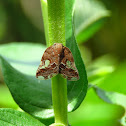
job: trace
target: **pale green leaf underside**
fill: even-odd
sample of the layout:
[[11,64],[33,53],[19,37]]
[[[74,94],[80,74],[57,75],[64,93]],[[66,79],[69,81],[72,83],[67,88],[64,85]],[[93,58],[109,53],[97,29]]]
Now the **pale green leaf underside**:
[[1,45],[0,48],[0,55],[4,56],[5,59],[15,68],[23,73],[30,75],[34,75],[35,77],[36,70],[36,66],[37,68],[40,63],[40,61],[44,51],[45,51],[46,48],[47,47],[41,44],[30,43],[26,43],[20,42],[21,43],[13,42],[13,43],[5,44]]

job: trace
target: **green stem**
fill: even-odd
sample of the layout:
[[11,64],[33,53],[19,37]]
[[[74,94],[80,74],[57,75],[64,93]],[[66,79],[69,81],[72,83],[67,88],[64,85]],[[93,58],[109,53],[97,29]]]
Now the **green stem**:
[[[65,0],[47,0],[47,3],[46,0],[41,0],[42,7],[43,13],[44,25],[47,44],[48,47],[54,44],[55,43],[61,43],[65,46],[66,45],[65,32]],[[55,119],[55,123],[60,124],[62,124],[66,126],[68,125],[67,114],[67,84],[66,79],[62,78],[59,73],[59,75],[56,76],[52,78],[52,98],[54,111]],[[48,24],[46,24],[47,22],[48,19]],[[47,14],[48,12],[48,16]]]
[[48,4],[48,13],[49,29],[49,44],[50,46],[54,44],[55,43],[61,43],[65,46],[66,45],[65,34],[65,0],[47,0]]
[[52,78],[52,95],[53,105],[55,117],[55,123],[60,123],[65,125],[65,126],[69,125],[67,123],[67,92],[66,79],[62,78],[60,75],[60,74],[56,76],[57,77]]
[[41,0],[41,7],[43,18],[44,23],[45,35],[47,45],[49,48],[49,41],[48,28],[48,11],[47,4],[47,0]]

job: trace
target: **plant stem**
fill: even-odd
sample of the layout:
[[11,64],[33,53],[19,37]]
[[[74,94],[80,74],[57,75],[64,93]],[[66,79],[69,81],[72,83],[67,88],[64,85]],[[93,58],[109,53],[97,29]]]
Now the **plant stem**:
[[[61,43],[65,46],[66,45],[65,32],[65,0],[47,0],[47,3],[46,0],[41,0],[41,2],[43,10],[44,28],[45,28],[46,39],[47,45],[48,47],[54,44],[55,43]],[[66,126],[68,125],[67,114],[67,84],[66,79],[62,78],[59,73],[58,75],[52,78],[52,98],[54,111],[55,119],[55,123],[57,123],[62,124]],[[48,25],[47,22],[47,18],[48,20]],[[48,11],[48,16],[47,14]]]
[[65,34],[65,0],[47,0],[48,4],[48,13],[49,29],[49,44],[50,46],[54,44],[55,43],[61,43],[65,46],[66,45]]
[[47,4],[47,0],[40,0],[41,2],[41,6],[43,18],[44,23],[45,35],[47,47],[49,47],[49,41],[48,28],[48,11]]
[[[47,0],[48,4],[48,12],[49,30],[49,45],[53,45],[55,43],[62,43],[64,45],[66,44],[65,35],[65,0]],[[52,78],[52,98],[54,111],[55,117],[55,123],[59,123],[63,124],[67,126],[67,85],[66,80],[59,75],[55,76],[57,77]]]
[[52,95],[53,105],[55,117],[55,123],[60,123],[65,125],[66,126],[67,126],[67,90],[66,79],[62,78],[59,73],[56,77],[52,78]]

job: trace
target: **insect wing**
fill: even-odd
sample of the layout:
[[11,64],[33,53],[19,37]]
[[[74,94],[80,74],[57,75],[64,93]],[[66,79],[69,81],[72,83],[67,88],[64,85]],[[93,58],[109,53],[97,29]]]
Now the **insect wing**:
[[54,63],[54,59],[56,62],[55,57],[56,59],[55,54],[55,52],[53,51],[55,51],[53,47],[53,46],[49,47],[45,50],[45,51],[43,55],[39,66],[36,73],[36,79],[37,77],[40,81],[41,80],[49,79],[55,76],[59,73],[59,67],[55,61]]
[[59,72],[62,76],[63,77],[69,80],[70,81],[77,81],[79,78],[79,74],[77,69],[75,65],[73,56],[71,52],[67,47],[63,47],[63,52],[64,50],[63,54],[64,52],[64,57],[62,59],[60,63],[59,69],[60,71]]

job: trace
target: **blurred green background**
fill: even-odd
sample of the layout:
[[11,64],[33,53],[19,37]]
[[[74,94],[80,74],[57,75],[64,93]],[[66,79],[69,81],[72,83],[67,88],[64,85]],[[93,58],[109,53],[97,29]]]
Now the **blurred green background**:
[[[84,61],[88,72],[88,78],[90,83],[96,84],[103,89],[110,91],[121,93],[126,95],[126,77],[125,79],[126,73],[126,48],[125,50],[126,44],[126,18],[125,14],[126,8],[126,1],[108,0],[99,0],[105,5],[106,9],[110,11],[110,17],[106,18],[104,23],[94,32],[92,30],[92,35],[91,35],[85,39],[81,39],[81,38],[77,36],[78,44]],[[11,55],[11,58],[16,56],[15,52],[18,50],[20,55],[26,55],[20,51],[13,46],[14,50],[9,47],[5,47],[4,44],[15,42],[17,42],[21,44],[26,42],[29,43],[35,43],[46,44],[45,40],[43,23],[42,18],[40,2],[39,0],[0,0],[0,54],[4,54],[7,56]],[[113,104],[109,104],[105,102],[97,96],[93,89],[89,89],[89,90],[85,99],[79,108],[74,112],[69,114],[69,121],[72,126],[90,126],[94,125],[99,126],[120,126],[119,120],[124,114],[124,108]],[[18,109],[18,107],[13,100],[10,94],[8,89],[5,85],[3,79],[1,71],[0,74],[0,107],[7,107]],[[14,54],[10,55],[10,49]],[[77,22],[74,23],[78,26]],[[92,68],[94,70],[92,73]]]

